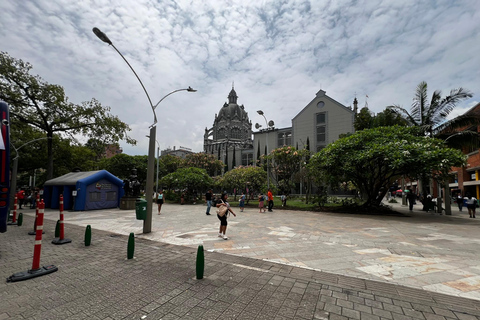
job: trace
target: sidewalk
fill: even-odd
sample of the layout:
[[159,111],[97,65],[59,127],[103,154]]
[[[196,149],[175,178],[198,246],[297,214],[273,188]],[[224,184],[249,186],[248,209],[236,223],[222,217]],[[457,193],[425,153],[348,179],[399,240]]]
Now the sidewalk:
[[[133,211],[107,210],[83,212],[66,212],[66,236],[74,241],[70,244],[56,246],[51,244],[58,211],[48,210],[40,265],[57,265],[59,272],[22,282],[0,284],[0,319],[143,319],[201,319],[480,319],[480,302],[462,297],[466,293],[473,299],[478,292],[475,281],[479,278],[478,223],[454,212],[452,217],[415,212],[409,217],[391,217],[344,215],[276,210],[269,214],[259,214],[256,209],[248,209],[237,218],[230,217],[228,231],[231,240],[216,239],[218,220],[213,216],[205,216],[205,206],[165,205],[160,216],[154,215],[152,233],[141,235],[142,221],[135,220]],[[9,226],[8,232],[0,235],[0,273],[4,279],[16,272],[29,270],[32,262],[33,236],[26,235],[33,227],[33,210],[26,212],[24,227]],[[196,249],[200,242],[208,251],[205,255],[205,279],[195,280]],[[137,232],[135,260],[126,260],[128,232]],[[86,223],[93,227],[92,246],[84,247],[82,242]],[[457,291],[427,290],[417,283],[429,282]]]

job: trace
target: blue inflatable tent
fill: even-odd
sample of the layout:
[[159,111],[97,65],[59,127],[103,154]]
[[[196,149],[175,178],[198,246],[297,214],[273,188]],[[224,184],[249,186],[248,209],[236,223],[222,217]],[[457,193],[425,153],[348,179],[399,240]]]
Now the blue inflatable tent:
[[123,185],[123,181],[105,170],[98,171],[78,172],[72,172],[67,174],[47,181],[44,185],[43,196],[45,207],[55,209],[59,208],[59,196],[63,193],[64,203],[64,210],[68,210],[83,211],[119,207],[120,203],[120,199],[124,194]]

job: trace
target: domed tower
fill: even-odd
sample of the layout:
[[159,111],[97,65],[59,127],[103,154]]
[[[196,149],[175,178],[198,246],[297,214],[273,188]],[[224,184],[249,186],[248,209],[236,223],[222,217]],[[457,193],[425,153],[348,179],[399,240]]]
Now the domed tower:
[[[252,163],[253,157],[252,124],[243,105],[237,105],[238,96],[232,84],[232,88],[228,96],[228,103],[224,103],[219,112],[215,117],[213,125],[210,129],[206,128],[204,136],[204,152],[217,155],[218,159],[224,161],[227,165],[227,170],[236,166],[243,165],[248,165]],[[251,150],[251,155],[248,151]]]

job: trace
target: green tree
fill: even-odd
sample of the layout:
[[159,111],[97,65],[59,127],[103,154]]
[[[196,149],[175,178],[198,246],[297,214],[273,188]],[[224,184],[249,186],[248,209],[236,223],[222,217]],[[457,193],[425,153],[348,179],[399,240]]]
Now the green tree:
[[205,169],[210,176],[214,176],[218,172],[220,172],[223,164],[221,161],[215,159],[213,155],[200,152],[201,153],[188,154],[182,164],[183,167],[193,167],[203,169]]
[[48,159],[47,170],[47,179],[51,179],[53,175],[53,137],[55,133],[61,133],[73,135],[79,134],[97,137],[107,143],[115,142],[125,139],[128,143],[135,144],[135,140],[131,139],[126,133],[131,128],[117,117],[110,114],[110,108],[103,106],[95,99],[78,104],[71,103],[61,86],[49,84],[41,78],[30,74],[32,65],[19,59],[15,59],[4,52],[0,52],[0,99],[10,104],[11,131],[15,131],[18,121],[41,130],[48,137],[47,144],[47,155]]
[[258,167],[260,164],[260,156],[261,158],[260,149],[260,141],[258,141],[257,155],[257,159],[256,164]]
[[161,181],[162,185],[166,186],[170,189],[174,188],[181,189],[186,189],[188,194],[194,191],[204,190],[204,189],[213,185],[213,180],[208,174],[205,169],[196,168],[192,167],[187,168],[180,168],[175,172],[169,174],[162,178]]
[[417,128],[395,126],[391,127],[382,127],[360,131],[347,138],[340,139],[329,145],[311,158],[309,166],[310,171],[317,184],[329,183],[332,187],[337,187],[344,182],[351,181],[364,197],[366,206],[378,206],[390,185],[401,176],[405,175],[411,178],[415,178],[422,174],[433,172],[437,175],[446,175],[452,166],[462,166],[465,162],[466,158],[459,150],[447,148],[442,140],[420,136]]
[[174,155],[172,155],[166,154],[168,155],[161,156],[159,160],[159,176],[160,178],[176,171],[176,170],[184,165],[184,159]]
[[301,169],[301,167],[309,151],[305,149],[303,150],[297,150],[291,146],[285,146],[283,147],[272,150],[266,158],[270,164],[270,167],[273,174],[273,178],[276,182],[278,188],[280,192],[289,194],[291,189],[295,187],[293,178]]
[[236,189],[237,190],[242,190],[246,191],[246,188],[248,188],[250,192],[257,192],[263,189],[266,183],[267,177],[266,172],[262,168],[255,166],[240,166],[227,172],[218,182],[218,186],[223,189],[230,190]]
[[381,112],[380,112],[374,116],[373,121],[373,127],[392,126],[396,125],[403,126],[407,126],[408,124],[405,119],[402,118],[399,114],[392,111],[392,110],[388,108]]
[[368,108],[369,107],[362,107],[356,117],[355,116],[354,127],[355,131],[361,131],[359,130],[369,129],[373,127],[373,116],[371,112]]
[[100,169],[104,169],[121,179],[129,178],[132,173],[133,168],[137,170],[137,179],[142,183],[146,180],[147,172],[147,168],[148,156],[144,155],[131,156],[124,154],[118,154],[113,157],[108,159],[104,159],[100,160],[98,164]]

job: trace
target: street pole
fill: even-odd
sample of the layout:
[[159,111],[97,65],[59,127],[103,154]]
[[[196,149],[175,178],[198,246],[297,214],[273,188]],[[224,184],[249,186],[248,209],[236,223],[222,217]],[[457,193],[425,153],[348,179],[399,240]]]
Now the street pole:
[[146,218],[143,222],[143,233],[150,233],[152,225],[152,213],[153,199],[152,195],[153,187],[153,180],[154,164],[155,144],[156,130],[156,126],[152,125],[150,129],[149,145],[148,156],[147,168],[146,189],[147,211]]
[[159,157],[160,147],[158,143],[158,140],[157,143],[157,162],[156,183],[156,191],[158,194],[158,186],[159,170]]
[[[268,144],[269,128],[273,128],[274,124],[274,123],[272,120],[268,121],[267,120],[262,110],[258,110],[257,113],[262,116],[264,117],[266,124],[266,129],[264,130],[267,130],[266,139],[267,153],[270,151],[269,148]],[[270,188],[270,180],[269,163],[268,154],[267,154],[267,184],[269,190]]]
[[147,91],[140,78],[127,60],[117,48],[113,44],[111,40],[101,31],[96,27],[91,30],[99,39],[113,47],[118,54],[122,57],[136,77],[143,89],[147,97],[153,112],[154,120],[153,124],[150,127],[148,156],[147,168],[146,189],[147,212],[143,225],[143,233],[150,233],[152,224],[152,213],[153,199],[152,194],[154,183],[153,184],[154,174],[154,165],[156,133],[156,127],[157,119],[155,111],[156,107],[167,97],[174,93],[181,91],[194,92],[198,91],[189,87],[185,89],[177,89],[167,94],[154,105],[153,104]]

